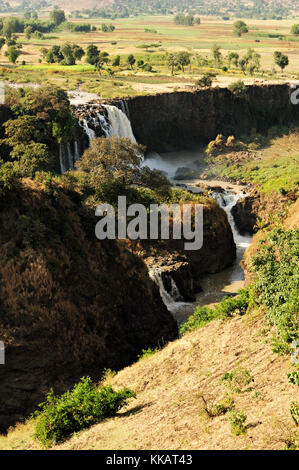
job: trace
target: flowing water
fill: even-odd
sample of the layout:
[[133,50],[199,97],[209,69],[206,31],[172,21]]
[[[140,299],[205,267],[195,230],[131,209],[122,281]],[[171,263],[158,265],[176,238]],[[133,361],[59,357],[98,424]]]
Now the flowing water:
[[[113,136],[129,138],[134,144],[136,141],[129,118],[129,111],[127,103],[121,101],[121,109],[111,105],[103,105],[107,112],[107,115],[97,112],[95,117],[90,116],[87,120],[86,118],[80,120],[79,123],[87,137],[87,140],[90,146],[91,141],[96,137],[96,133],[94,129],[99,128],[101,129],[104,136],[108,137]],[[60,168],[62,174],[69,170],[73,170],[76,161],[80,159],[82,155],[81,148],[76,141],[72,143],[72,147],[74,147],[74,151],[72,153],[71,144],[69,143],[59,145],[59,152]]]
[[[225,192],[211,191],[211,195],[226,212],[231,226],[237,248],[237,257],[233,265],[220,273],[205,276],[201,281],[203,291],[197,295],[195,303],[185,303],[173,279],[170,279],[171,291],[166,290],[160,273],[157,269],[150,272],[150,276],[159,287],[161,296],[168,309],[174,316],[179,324],[185,322],[192,313],[197,305],[208,305],[219,301],[224,295],[236,293],[244,284],[244,274],[240,265],[244,252],[251,242],[251,236],[241,236],[236,227],[231,212],[232,207],[236,204],[239,198],[244,196],[243,188],[220,181],[197,180],[179,181],[174,180],[178,168],[199,172],[204,169],[203,158],[203,150],[201,146],[197,149],[180,152],[173,152],[160,155],[156,153],[147,154],[143,163],[152,169],[156,168],[166,173],[174,185],[182,186],[191,191],[197,193],[201,192],[200,183],[204,183],[213,186],[221,186]],[[106,137],[112,136],[125,137],[135,143],[136,141],[130,122],[128,106],[126,102],[121,102],[121,108],[109,105],[102,105],[106,110],[106,114],[96,113],[97,117],[92,117],[88,120],[83,118],[80,123],[90,143],[96,136],[95,128],[99,126]],[[59,151],[61,174],[74,168],[74,163],[81,158],[78,142],[74,142],[72,151],[70,144],[61,144]]]
[[202,192],[197,185],[201,183],[212,187],[217,186],[223,188],[223,192],[211,191],[211,195],[227,214],[228,220],[231,226],[237,250],[237,254],[236,259],[232,266],[219,273],[206,275],[200,280],[202,291],[196,297],[196,302],[182,302],[177,288],[172,287],[172,291],[176,292],[176,297],[172,296],[172,292],[166,292],[160,273],[158,271],[149,273],[159,287],[161,296],[169,311],[173,314],[179,325],[185,322],[194,311],[196,306],[210,305],[219,301],[226,295],[233,295],[244,286],[244,273],[240,263],[246,249],[251,243],[251,235],[243,236],[239,233],[234,221],[231,210],[240,198],[244,196],[244,191],[242,187],[222,181],[194,180],[174,181],[173,177],[176,171],[179,166],[188,167],[192,169],[200,167],[199,159],[202,155],[202,150],[198,149],[195,151],[188,151],[184,159],[185,152],[174,152],[162,155],[150,154],[148,159],[144,162],[152,168],[157,168],[167,173],[173,184],[179,183],[192,192],[197,193]]

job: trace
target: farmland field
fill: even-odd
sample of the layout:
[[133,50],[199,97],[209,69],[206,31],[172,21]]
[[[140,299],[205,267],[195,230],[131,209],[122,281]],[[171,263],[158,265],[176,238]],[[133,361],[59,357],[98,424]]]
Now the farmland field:
[[[23,33],[17,36],[22,45],[21,54],[18,58],[16,65],[11,65],[5,55],[5,47],[2,49],[0,59],[2,66],[0,77],[10,81],[55,83],[67,88],[74,89],[80,84],[84,90],[99,92],[103,97],[111,97],[170,91],[190,88],[203,73],[213,71],[218,75],[213,85],[227,86],[231,81],[241,78],[247,83],[251,83],[254,79],[272,80],[293,80],[299,77],[299,37],[290,34],[291,26],[296,22],[295,18],[284,20],[246,20],[249,32],[239,37],[233,34],[233,20],[227,21],[214,17],[201,17],[201,24],[193,27],[176,25],[173,20],[173,16],[142,16],[138,17],[114,20],[115,32],[102,32],[101,25],[105,20],[99,18],[90,20],[91,25],[96,27],[96,31],[80,33],[65,30],[44,35],[43,39],[27,39]],[[104,71],[100,76],[86,61],[85,56],[74,66],[66,66],[58,64],[47,64],[41,56],[41,48],[49,49],[54,45],[61,45],[67,42],[79,44],[84,50],[93,43],[102,51],[109,53],[110,63],[118,54],[120,58],[120,67],[113,68],[112,74]],[[237,68],[227,64],[227,55],[233,51],[238,53],[241,58],[249,48],[254,49],[260,56],[260,69],[253,77]],[[172,77],[168,64],[168,55],[181,51],[190,52],[191,64],[183,70],[176,70]],[[289,56],[289,64],[282,73],[274,63],[273,54],[277,50]],[[137,61],[142,60],[153,68],[151,72],[146,72],[135,64],[133,68],[128,67],[127,58],[132,53]],[[211,49],[214,44],[219,44],[222,56],[222,67],[214,68]],[[77,24],[87,21],[82,19],[71,21]],[[207,63],[203,64],[199,62],[199,57]]]

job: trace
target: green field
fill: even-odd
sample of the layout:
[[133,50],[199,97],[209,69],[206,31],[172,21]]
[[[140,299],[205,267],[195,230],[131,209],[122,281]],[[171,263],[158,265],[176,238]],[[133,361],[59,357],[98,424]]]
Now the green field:
[[[232,81],[241,78],[250,84],[254,79],[271,80],[293,80],[299,77],[299,37],[290,34],[290,29],[297,19],[283,20],[245,20],[249,31],[239,38],[233,34],[233,20],[225,21],[212,17],[202,17],[200,25],[190,26],[178,26],[174,24],[173,16],[140,16],[135,18],[118,19],[114,21],[115,32],[103,33],[100,26],[107,20],[101,19],[87,20],[98,30],[86,33],[75,33],[67,30],[44,35],[41,39],[26,39],[24,34],[17,34],[18,41],[22,43],[21,53],[15,65],[9,64],[8,59],[5,55],[6,46],[2,47],[0,59],[0,77],[6,80],[21,83],[35,82],[40,83],[54,83],[66,88],[74,89],[79,85],[85,90],[95,91],[104,98],[110,97],[163,92],[190,88],[203,73],[213,71],[218,75],[213,85],[226,86]],[[86,49],[90,44],[94,44],[102,51],[108,52],[110,61],[104,71],[99,75],[93,66],[86,63],[85,57],[74,66],[65,66],[58,64],[47,64],[41,53],[41,48],[49,49],[54,45],[61,45],[67,42],[75,43]],[[252,76],[229,64],[226,57],[230,52],[235,51],[241,56],[245,55],[248,48],[252,48],[260,54],[260,70]],[[191,63],[183,70],[176,69],[172,77],[168,63],[168,54],[186,51],[190,53]],[[274,63],[273,54],[277,50],[289,56],[289,65],[282,73]],[[222,64],[215,69],[211,49],[216,42],[220,47],[222,58]],[[152,66],[152,72],[146,72],[135,65],[139,59]],[[137,60],[132,70],[127,63],[127,56],[132,53]],[[112,67],[113,58],[120,55],[120,67]],[[87,23],[85,20],[71,20],[76,23]]]

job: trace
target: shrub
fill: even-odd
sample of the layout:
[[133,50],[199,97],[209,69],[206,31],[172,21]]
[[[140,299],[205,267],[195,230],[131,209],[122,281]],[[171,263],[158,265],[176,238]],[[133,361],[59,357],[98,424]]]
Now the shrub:
[[294,385],[298,385],[299,387],[299,371],[295,371],[292,373],[288,374],[289,383]]
[[239,98],[242,98],[246,96],[246,90],[247,90],[246,86],[242,80],[239,80],[229,85],[228,88],[233,95]]
[[255,298],[255,302],[259,305],[266,307],[266,317],[271,325],[275,328],[274,351],[281,353],[290,353],[290,344],[297,338],[299,325],[298,296],[299,254],[298,252],[299,236],[299,229],[287,230],[287,231],[277,228],[268,233],[267,238],[260,240],[257,253],[251,260],[251,271],[256,275],[254,283],[253,290]]
[[16,162],[8,162],[4,163],[0,158],[0,196],[5,195],[7,191],[10,191],[17,188],[21,174],[20,170]]
[[299,427],[299,402],[292,402],[290,406],[290,410],[291,416],[297,427],[298,425]]
[[157,352],[158,352],[158,348],[154,349],[148,348],[147,350],[143,349],[141,354],[137,356],[139,361],[149,357],[153,355]]
[[230,372],[226,372],[222,377],[222,381],[227,383],[229,387],[230,388],[236,392],[246,391],[251,391],[251,388],[244,389],[244,387],[248,386],[251,382],[254,382],[254,378],[251,376],[250,372],[246,369],[237,368]]
[[230,417],[231,433],[237,436],[241,435],[246,433],[246,428],[244,425],[245,420],[246,422],[247,416],[241,411],[237,412],[232,412]]
[[35,430],[35,438],[39,440],[43,446],[48,447],[52,444],[62,442],[74,433],[101,421],[106,418],[114,416],[120,408],[124,406],[130,398],[136,398],[135,392],[127,389],[123,389],[119,391],[114,391],[110,385],[97,388],[92,382],[90,377],[82,378],[72,391],[67,392],[60,396],[55,396],[52,390],[47,396],[47,401],[38,406],[42,409],[35,413],[37,420]]
[[230,317],[236,314],[242,315],[246,313],[250,303],[251,297],[250,289],[249,288],[245,289],[240,289],[235,297],[225,296],[221,301],[214,309],[205,306],[196,308],[193,314],[189,317],[188,321],[181,326],[180,331],[181,334],[185,334],[187,332],[201,327],[205,325],[211,321],[215,319],[220,318]]

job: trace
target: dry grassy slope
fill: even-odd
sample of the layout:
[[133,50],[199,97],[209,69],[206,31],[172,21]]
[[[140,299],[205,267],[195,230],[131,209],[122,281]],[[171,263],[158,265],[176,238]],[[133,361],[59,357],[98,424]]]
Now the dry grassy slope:
[[[127,386],[137,391],[137,398],[114,418],[82,432],[57,448],[62,449],[249,449],[283,449],[287,440],[295,430],[289,414],[289,406],[294,397],[294,387],[288,383],[287,374],[292,368],[288,357],[280,357],[272,352],[262,319],[257,313],[222,321],[214,321],[203,328],[188,334],[181,339],[171,343],[162,351],[123,370],[110,380],[114,387]],[[224,396],[228,389],[221,380],[224,373],[231,371],[237,367],[249,370],[254,379],[251,392],[230,392],[235,401],[237,409],[245,412],[247,416],[247,434],[237,437],[231,434],[229,421],[227,415],[209,419],[203,410],[202,394],[207,399],[217,402]],[[20,426],[5,438],[0,438],[0,449],[22,448],[33,449],[39,447],[32,439],[33,424]]]

